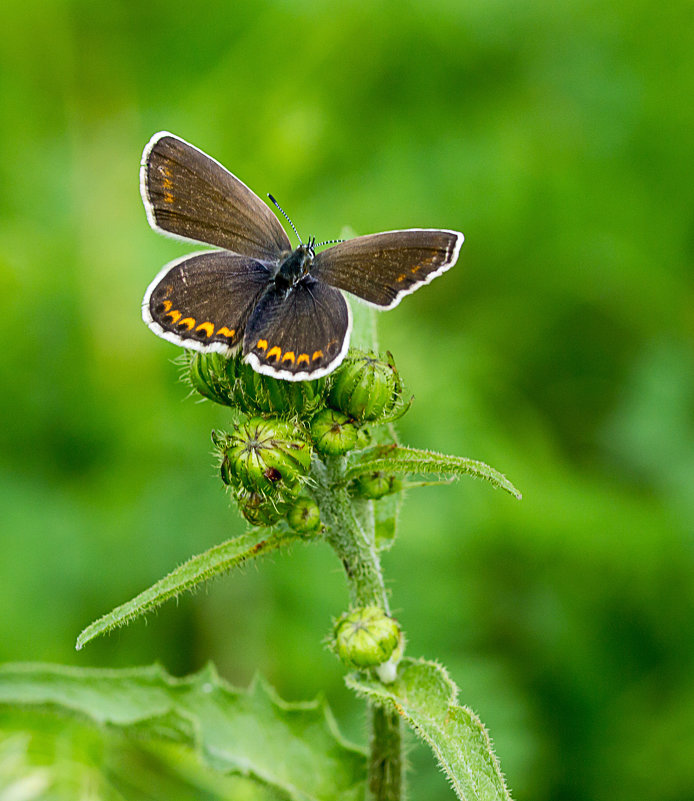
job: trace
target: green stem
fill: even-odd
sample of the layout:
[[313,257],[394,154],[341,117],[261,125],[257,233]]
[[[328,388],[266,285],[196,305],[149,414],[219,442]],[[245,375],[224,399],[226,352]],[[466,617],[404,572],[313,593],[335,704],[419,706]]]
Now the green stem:
[[372,799],[379,801],[401,801],[404,785],[404,764],[402,744],[402,720],[397,713],[387,711],[384,707],[373,706],[372,711],[371,748],[368,778],[368,790]]
[[[321,511],[321,517],[326,526],[326,541],[333,547],[344,566],[349,586],[351,603],[355,607],[377,605],[389,614],[388,598],[382,572],[379,552],[375,544],[373,516],[359,514],[344,485],[346,462],[345,457],[326,457],[324,463],[316,462],[313,470],[314,494]],[[368,801],[401,801],[404,784],[404,765],[402,735],[402,721],[398,715],[375,705],[371,707],[371,734],[368,776]]]
[[343,479],[345,470],[345,461],[343,457],[326,457],[324,464],[316,463],[313,470],[314,485],[313,491],[321,512],[321,518],[326,526],[325,540],[333,547],[344,566],[348,582],[352,604],[356,607],[377,605],[389,613],[388,600],[382,573],[379,554],[375,544],[374,534],[356,512],[353,502],[344,486],[339,486]]

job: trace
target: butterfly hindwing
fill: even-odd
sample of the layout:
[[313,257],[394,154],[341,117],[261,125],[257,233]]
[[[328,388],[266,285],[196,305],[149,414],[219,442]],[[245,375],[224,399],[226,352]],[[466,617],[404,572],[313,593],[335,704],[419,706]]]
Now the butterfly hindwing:
[[246,324],[258,301],[267,287],[270,276],[268,269],[258,261],[226,251],[210,251],[187,256],[166,265],[150,285],[143,300],[143,319],[154,333],[181,346],[207,352],[214,351],[226,354],[232,353],[242,341]]
[[180,237],[213,245],[269,263],[278,263],[282,254],[291,250],[290,242],[281,224],[265,203],[242,182],[216,161],[180,138],[166,132],[161,132],[152,137],[144,151],[141,166],[141,192],[149,221],[153,228]]
[[287,380],[309,380],[323,376],[335,369],[346,355],[351,329],[351,315],[347,302],[339,290],[307,276],[290,289],[279,290],[272,284],[258,303],[246,327],[243,351],[251,365],[256,371]]
[[403,296],[430,282],[455,264],[464,236],[459,232],[440,229],[410,229],[362,236],[340,243],[317,254],[310,273],[319,280],[349,292],[378,307],[387,309],[396,306]]

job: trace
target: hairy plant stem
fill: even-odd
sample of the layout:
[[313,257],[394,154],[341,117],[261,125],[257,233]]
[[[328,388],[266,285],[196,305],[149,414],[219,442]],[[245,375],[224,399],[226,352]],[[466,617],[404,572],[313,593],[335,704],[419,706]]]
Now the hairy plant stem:
[[374,706],[372,710],[371,727],[370,757],[368,779],[368,789],[369,797],[381,801],[400,801],[404,788],[404,760],[402,750],[402,721],[399,715],[382,707]]
[[[325,539],[333,548],[342,562],[347,576],[351,602],[354,607],[377,605],[389,614],[388,597],[383,577],[379,552],[376,548],[373,515],[359,514],[357,507],[344,485],[346,461],[344,457],[325,457],[324,463],[314,462],[312,476],[315,482],[314,494],[321,511],[321,517],[326,527]],[[367,792],[369,801],[401,801],[404,784],[404,763],[402,737],[402,721],[398,715],[375,705],[371,707],[371,734]]]

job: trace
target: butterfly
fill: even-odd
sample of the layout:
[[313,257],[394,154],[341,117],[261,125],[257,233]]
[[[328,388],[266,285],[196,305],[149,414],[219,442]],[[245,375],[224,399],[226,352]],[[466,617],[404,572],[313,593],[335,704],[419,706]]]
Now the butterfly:
[[156,335],[185,348],[231,355],[241,347],[244,359],[258,372],[292,382],[323,377],[340,365],[348,350],[352,325],[350,309],[343,290],[380,309],[394,308],[402,298],[455,265],[464,238],[461,232],[439,229],[410,229],[378,233],[341,241],[319,252],[313,238],[293,249],[282,225],[266,203],[217,161],[170,132],[155,133],[143,151],[140,174],[141,193],[149,223],[156,232],[221,248],[187,255],[167,264],[147,287],[142,306],[143,320]]

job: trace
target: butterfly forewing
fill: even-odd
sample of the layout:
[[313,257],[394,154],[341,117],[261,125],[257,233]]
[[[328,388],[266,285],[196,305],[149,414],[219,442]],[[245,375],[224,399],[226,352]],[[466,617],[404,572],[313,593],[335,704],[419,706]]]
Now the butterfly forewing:
[[152,330],[161,337],[185,347],[203,351],[212,351],[231,354],[241,342],[248,319],[271,279],[268,269],[258,261],[226,251],[209,251],[178,259],[165,267],[150,285],[143,300],[143,318]]
[[410,229],[362,236],[340,243],[317,254],[310,273],[319,280],[354,294],[368,302],[382,308],[392,308],[406,295],[432,280],[455,264],[464,237],[460,232],[438,229]]
[[276,264],[282,254],[291,250],[291,245],[285,232],[278,220],[263,201],[242,182],[213,159],[183,140],[163,131],[154,136],[144,150],[141,168],[141,192],[150,223],[154,228],[173,235],[218,246],[239,254]]
[[307,380],[320,377],[330,372],[342,361],[347,350],[351,328],[351,316],[346,300],[340,291],[307,276],[290,290],[278,290],[273,284],[258,303],[247,325],[243,348],[244,355],[255,370],[276,377],[291,380]]

